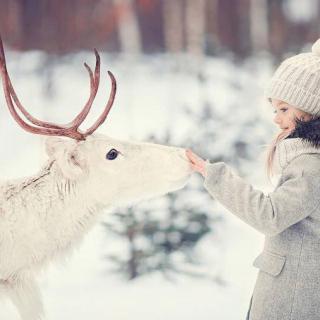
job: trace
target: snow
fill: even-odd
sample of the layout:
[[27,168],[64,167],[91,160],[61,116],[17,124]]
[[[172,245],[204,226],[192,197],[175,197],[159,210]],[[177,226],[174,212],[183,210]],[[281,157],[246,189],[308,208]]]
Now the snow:
[[[128,282],[107,270],[110,266],[103,256],[125,250],[123,244],[107,232],[98,224],[85,239],[81,247],[64,266],[56,264],[43,274],[40,281],[48,320],[59,319],[101,319],[124,320],[132,319],[175,320],[202,319],[237,320],[245,317],[258,270],[251,263],[263,248],[263,235],[246,225],[224,209],[222,205],[212,200],[212,212],[221,212],[224,219],[201,243],[198,249],[199,258],[208,277],[204,279],[177,277],[171,282],[156,273]],[[120,56],[102,54],[102,75],[100,89],[91,113],[82,127],[86,127],[96,119],[106,102],[111,84],[106,75],[106,65],[115,75],[118,82],[118,91],[115,104],[106,122],[98,131],[117,138],[141,141],[151,134],[161,138],[165,137],[167,129],[174,133],[174,138],[178,145],[186,136],[195,137],[199,128],[195,128],[182,110],[187,107],[196,114],[206,102],[214,103],[217,117],[225,119],[225,131],[217,127],[218,141],[226,141],[215,145],[210,154],[233,154],[231,142],[240,135],[253,143],[260,137],[260,141],[268,141],[274,129],[271,124],[271,114],[262,99],[263,87],[271,73],[271,66],[268,60],[252,59],[240,65],[221,58],[208,58],[196,64],[187,56],[174,57],[165,55],[143,56],[136,60],[129,60]],[[21,54],[8,51],[7,56],[9,72],[20,99],[30,112],[37,117],[54,122],[68,122],[83,105],[89,94],[89,81],[84,68],[79,68],[85,60],[93,65],[93,53],[83,52],[60,59],[54,58],[51,66],[46,65],[50,58],[39,52]],[[0,99],[0,131],[2,154],[0,165],[2,179],[6,179],[29,175],[37,171],[45,158],[43,137],[28,134],[18,127],[10,117],[1,94]],[[255,161],[243,162],[242,171],[247,174],[247,180],[261,190],[268,191],[272,189],[263,175],[263,157],[259,155],[262,145],[256,145],[251,152],[257,153]],[[12,306],[0,300],[0,319],[14,320],[17,316]],[[249,128],[246,123],[247,119],[256,119]],[[107,211],[103,220],[108,221]],[[189,183],[194,183],[194,176]]]

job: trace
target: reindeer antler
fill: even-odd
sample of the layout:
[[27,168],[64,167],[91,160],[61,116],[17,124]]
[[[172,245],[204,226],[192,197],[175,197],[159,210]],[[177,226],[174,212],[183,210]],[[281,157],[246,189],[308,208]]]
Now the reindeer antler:
[[[2,40],[0,35],[0,69],[5,96],[8,107],[11,114],[17,123],[24,129],[29,132],[37,134],[57,136],[64,136],[79,140],[84,140],[89,135],[93,133],[106,119],[113,104],[116,92],[116,80],[112,73],[108,70],[108,74],[111,80],[111,92],[106,107],[100,116],[92,126],[84,132],[80,131],[79,127],[83,122],[87,116],[90,110],[98,90],[100,79],[100,57],[96,49],[94,49],[96,60],[96,62],[94,74],[90,68],[85,62],[84,65],[88,72],[90,79],[90,95],[87,102],[81,111],[70,123],[63,125],[56,124],[39,120],[28,113],[19,100],[11,82],[6,66],[6,62]],[[32,126],[22,119],[16,110],[16,106],[29,122],[33,124]]]

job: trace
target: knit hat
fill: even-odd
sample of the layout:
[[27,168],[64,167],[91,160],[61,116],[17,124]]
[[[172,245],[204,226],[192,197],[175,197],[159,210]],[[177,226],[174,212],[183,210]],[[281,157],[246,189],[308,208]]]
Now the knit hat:
[[291,105],[312,115],[320,116],[320,38],[313,44],[311,52],[298,54],[287,59],[282,62],[275,72],[265,91],[265,96],[268,98],[276,99],[284,101]]

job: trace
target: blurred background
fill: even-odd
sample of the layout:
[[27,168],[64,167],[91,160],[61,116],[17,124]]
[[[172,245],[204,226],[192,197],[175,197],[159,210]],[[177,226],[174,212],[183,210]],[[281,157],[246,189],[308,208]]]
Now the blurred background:
[[185,52],[196,55],[216,56],[230,50],[237,58],[244,58],[263,50],[279,58],[289,50],[298,51],[307,41],[312,41],[318,37],[320,13],[319,1],[315,0],[207,0],[72,0],[66,2],[49,0],[1,0],[1,30],[9,45],[18,50],[38,49],[50,53],[62,54],[95,47],[111,52],[120,52],[137,54],[166,52],[170,53]]
[[[81,109],[89,94],[89,82],[83,63],[94,66],[93,47],[101,53],[102,78],[93,109],[82,128],[89,127],[100,114],[109,94],[110,86],[106,71],[111,70],[116,77],[118,85],[116,100],[106,122],[98,131],[115,138],[138,141],[147,141],[190,148],[204,158],[213,161],[225,161],[252,185],[266,193],[273,190],[278,177],[269,182],[265,173],[265,151],[278,129],[273,123],[273,113],[263,96],[264,87],[279,63],[288,56],[309,50],[320,33],[320,0],[68,0],[0,0],[0,31],[4,42],[9,73],[19,98],[30,113],[44,120],[62,123],[70,121]],[[119,320],[136,319],[177,320],[202,319],[236,320],[245,318],[257,273],[251,262],[263,249],[263,235],[242,222],[206,193],[201,176],[194,174],[185,188],[179,191],[125,208],[111,208],[101,215],[101,222],[87,235],[82,244],[66,264],[55,263],[39,279],[43,291],[47,319],[106,319]],[[1,179],[11,179],[36,173],[45,161],[44,138],[24,132],[10,117],[2,92],[0,98],[0,161]],[[0,319],[17,319],[16,310],[6,301],[0,301]]]

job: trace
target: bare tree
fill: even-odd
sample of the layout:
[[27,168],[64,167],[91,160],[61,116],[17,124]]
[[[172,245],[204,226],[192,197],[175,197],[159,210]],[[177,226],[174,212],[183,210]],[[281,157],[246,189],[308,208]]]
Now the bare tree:
[[220,0],[211,0],[206,3],[206,35],[207,49],[209,54],[215,51],[218,46],[220,46],[219,32],[218,23],[218,17],[219,13],[218,8],[218,1]]
[[288,32],[289,24],[283,22],[287,22],[286,17],[283,11],[283,6],[284,0],[269,0],[269,8],[270,12],[269,17],[270,35],[269,42],[271,51],[276,58],[277,59],[281,59],[283,54],[285,50],[288,46]]
[[135,8],[132,0],[113,0],[114,5],[118,8],[118,31],[121,49],[124,53],[131,54],[140,54],[142,50],[142,45],[141,38],[137,16],[135,12]]
[[184,29],[183,27],[184,23],[183,6],[182,0],[174,0],[176,1],[168,0],[163,0],[163,11],[164,23],[163,27],[164,29],[164,33],[165,45],[166,51],[173,52],[182,52],[184,47],[183,34]]
[[313,23],[314,27],[312,29],[316,30],[315,31],[315,33],[319,34],[318,35],[319,38],[320,30],[320,22],[319,24],[320,18],[320,1],[318,1],[320,0],[316,1],[315,6],[315,12],[316,12],[314,20],[313,18]]
[[267,0],[251,0],[250,5],[250,32],[252,51],[254,52],[266,49],[268,48],[268,21],[267,17],[268,13],[268,9]]
[[206,23],[206,0],[196,0],[198,1],[191,0],[187,0],[186,5],[186,46],[187,52],[197,56],[203,56],[205,47],[204,46],[205,41]]

